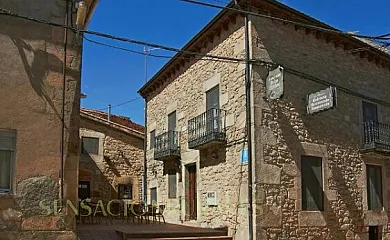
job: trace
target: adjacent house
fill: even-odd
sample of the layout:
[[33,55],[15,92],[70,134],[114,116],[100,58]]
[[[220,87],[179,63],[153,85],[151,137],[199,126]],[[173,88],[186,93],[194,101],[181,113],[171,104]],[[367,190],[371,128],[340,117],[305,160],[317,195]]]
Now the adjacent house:
[[[149,81],[138,91],[147,101],[147,171],[148,200],[165,206],[164,214],[167,221],[209,227],[227,226],[231,235],[238,239],[248,239],[248,166],[245,160],[247,146],[246,127],[252,130],[253,180],[253,219],[255,239],[379,239],[389,234],[388,212],[390,201],[388,197],[390,176],[389,171],[390,129],[390,97],[387,87],[390,83],[390,56],[383,51],[354,37],[322,29],[332,27],[273,0],[253,0],[249,10],[269,17],[249,16],[249,45],[251,64],[250,72],[252,125],[246,126],[245,87],[244,82],[245,62],[208,60],[190,52],[243,59],[245,55],[244,17],[235,11],[223,10],[201,31]],[[271,17],[287,19],[293,22],[280,21]]]
[[144,127],[133,122],[127,117],[112,115],[101,111],[83,108],[80,110],[81,122],[80,127],[81,149],[79,172],[79,182],[78,195],[79,199],[90,199],[94,202],[101,200],[106,203],[114,199],[120,199],[133,200],[139,203],[142,199],[142,183],[144,155]]
[[[37,1],[1,0],[0,5],[0,101],[1,105],[0,126],[0,239],[76,239],[75,226],[76,219],[72,210],[59,202],[55,210],[55,200],[66,199],[76,205],[77,201],[79,142],[79,118],[82,42],[77,39],[72,31],[42,23],[26,20],[23,16],[61,25],[76,26],[70,19],[76,19],[75,1]],[[85,0],[88,7],[85,24],[89,21],[98,0]],[[9,12],[23,17],[10,16]],[[68,37],[65,42],[65,33]]]

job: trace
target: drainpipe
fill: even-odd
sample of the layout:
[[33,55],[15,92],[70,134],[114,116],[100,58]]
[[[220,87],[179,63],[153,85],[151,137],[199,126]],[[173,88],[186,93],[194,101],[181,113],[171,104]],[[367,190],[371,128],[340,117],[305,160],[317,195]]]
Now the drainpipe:
[[[65,162],[64,155],[65,151],[64,147],[65,143],[65,111],[66,83],[66,77],[67,69],[66,71],[67,65],[66,67],[67,57],[68,33],[68,29],[66,27],[64,30],[63,51],[64,49],[63,62],[63,72],[62,93],[62,99],[61,120],[61,130],[60,151],[61,156],[60,159],[60,194],[61,202],[64,198],[64,160]],[[69,4],[69,0],[66,1],[66,6],[65,25],[68,26]]]
[[144,133],[144,166],[143,185],[143,190],[144,188],[143,196],[143,200],[146,205],[147,203],[147,100],[145,96],[145,105],[144,116],[145,120]]
[[110,121],[111,119],[111,104],[108,105],[108,109],[107,120]]
[[[245,82],[246,104],[246,126],[248,146],[248,232],[249,230],[248,237],[249,240],[253,240],[253,210],[252,201],[253,203],[252,196],[253,189],[252,182],[252,134],[251,129],[252,131],[251,120],[251,88],[250,69],[250,65],[249,61],[250,59],[249,26],[249,15],[247,12],[245,15]],[[250,5],[250,1],[247,2],[249,7]],[[247,10],[250,10],[248,6]]]

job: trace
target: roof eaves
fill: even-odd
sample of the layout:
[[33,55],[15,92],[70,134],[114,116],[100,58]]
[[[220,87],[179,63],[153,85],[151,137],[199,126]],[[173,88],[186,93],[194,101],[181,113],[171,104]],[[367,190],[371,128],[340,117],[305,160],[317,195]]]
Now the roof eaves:
[[122,125],[97,116],[93,115],[93,114],[81,111],[80,114],[81,117],[85,117],[89,119],[106,125],[110,127],[113,127],[121,131],[131,134],[135,136],[143,139],[145,138],[144,133],[130,128]]
[[[219,12],[206,26],[202,28],[202,30],[195,35],[185,46],[180,49],[185,50],[189,49],[204,33],[205,33],[220,19],[226,14],[230,11],[226,9],[224,9]],[[144,98],[146,98],[146,96],[143,92],[157,79],[158,79],[163,72],[177,59],[184,54],[182,52],[178,52],[150,79],[147,83],[138,90],[138,93]],[[227,7],[231,7],[235,4],[231,1],[227,6]]]

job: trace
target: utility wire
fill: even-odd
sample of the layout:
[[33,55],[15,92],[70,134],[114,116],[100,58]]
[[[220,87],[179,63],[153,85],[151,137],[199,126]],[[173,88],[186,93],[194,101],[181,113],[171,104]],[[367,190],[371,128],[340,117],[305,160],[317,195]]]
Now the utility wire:
[[[125,102],[124,102],[111,106],[111,109],[115,107],[122,106],[135,101],[139,99],[141,99],[141,97],[137,97],[137,98],[132,99]],[[98,109],[96,110],[100,111],[105,110],[109,108],[107,107]]]
[[121,47],[108,44],[107,44],[90,39],[85,36],[82,37],[85,39],[85,40],[94,44],[106,47],[120,50],[132,53],[141,55],[145,55],[160,58],[166,58],[168,59],[172,57],[170,56],[160,55],[148,54],[144,52],[140,51],[133,50],[126,48]]
[[[97,45],[101,45],[102,46],[120,50],[133,53],[136,54],[147,56],[150,57],[148,56],[159,58],[171,59],[173,57],[171,56],[163,55],[159,55],[151,54],[140,51],[132,50],[130,49],[104,43],[90,39],[84,36],[82,37],[87,41]],[[224,62],[229,63],[233,62],[236,63],[236,61],[232,61],[216,59],[205,57],[201,58],[197,57],[176,57],[177,59],[194,60],[207,61]]]
[[343,32],[339,30],[335,29],[327,28],[309,24],[307,24],[286,19],[281,18],[262,14],[230,7],[225,7],[213,4],[207,3],[191,0],[178,0],[180,1],[194,4],[206,6],[216,8],[223,10],[227,10],[250,15],[280,21],[286,23],[294,24],[298,26],[309,28],[320,31],[334,33],[346,36],[358,37],[363,38],[369,39],[384,40],[390,40],[389,34],[385,34],[380,36],[374,36],[360,35],[349,33]]
[[219,56],[194,52],[180,49],[161,45],[142,41],[121,37],[108,34],[100,32],[87,30],[79,29],[73,27],[47,21],[26,16],[14,13],[6,9],[0,8],[0,15],[10,16],[38,23],[49,25],[54,27],[65,28],[73,31],[77,33],[82,33],[94,35],[115,40],[124,42],[128,42],[134,44],[164,49],[165,50],[175,52],[188,54],[190,56],[197,56],[229,61],[236,62],[245,62],[245,59],[235,58],[231,57]]

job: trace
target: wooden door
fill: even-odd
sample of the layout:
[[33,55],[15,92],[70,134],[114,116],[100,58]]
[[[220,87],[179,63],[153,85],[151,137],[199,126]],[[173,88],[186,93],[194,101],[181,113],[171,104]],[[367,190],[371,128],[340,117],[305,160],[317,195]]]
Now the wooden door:
[[189,219],[192,220],[196,220],[197,218],[197,182],[196,169],[196,165],[192,165],[187,167],[188,175],[188,211]]

